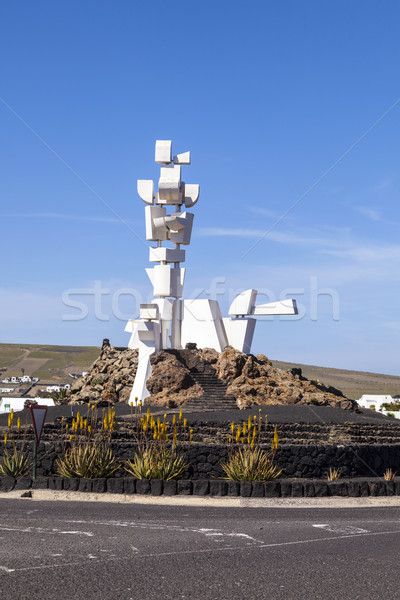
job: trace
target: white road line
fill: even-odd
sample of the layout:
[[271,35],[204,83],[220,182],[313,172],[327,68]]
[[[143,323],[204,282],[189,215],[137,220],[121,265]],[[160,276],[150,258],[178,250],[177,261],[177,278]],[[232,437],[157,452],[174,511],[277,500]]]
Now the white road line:
[[[400,534],[400,531],[392,531],[374,532],[363,534],[357,534],[337,536],[313,539],[301,540],[287,542],[271,543],[272,544],[251,545],[251,548],[260,549],[294,545],[302,544],[306,544],[325,541],[329,541],[354,538],[393,534]],[[140,557],[152,557],[198,553],[203,553],[219,551],[239,550],[250,549],[250,548],[238,547],[230,547],[218,548],[194,550],[170,552],[147,554],[141,554]]]
[[[394,534],[400,534],[400,531],[392,531],[374,532],[363,534],[357,534],[336,536],[314,539],[300,540],[259,545],[252,545],[248,547],[239,546],[235,547],[223,547],[204,549],[181,551],[176,551],[156,553],[139,554],[135,555],[135,560],[142,558],[156,558],[166,556],[193,554],[198,554],[235,551],[240,551],[288,546],[295,545],[317,543],[327,541],[332,541],[344,539],[348,539]],[[65,567],[76,566],[85,567],[88,563],[81,562],[67,563],[51,565],[41,565],[11,569],[4,567],[0,567],[0,569],[9,574],[26,571],[46,569],[65,568]],[[98,562],[112,562],[114,558],[120,562],[130,560],[130,557],[111,557],[109,558],[99,559]]]
[[4,566],[1,566],[0,564],[0,571],[3,571],[7,573],[10,573],[14,571],[14,569],[10,569]]
[[95,535],[91,532],[79,531],[66,531],[52,530],[56,533],[64,534],[83,535],[88,537],[92,537]]
[[73,531],[67,530],[63,531],[56,528],[48,529],[43,528],[39,527],[27,527],[23,528],[13,527],[8,527],[0,526],[0,531],[8,531],[26,533],[35,533],[56,535],[57,534],[66,534],[81,535],[89,537],[93,537],[95,533],[84,531]]
[[226,533],[219,529],[209,528],[197,528],[166,524],[167,525],[162,525],[147,521],[142,522],[130,521],[119,521],[81,520],[66,520],[65,523],[74,524],[98,525],[116,527],[128,527],[137,529],[156,530],[164,530],[183,533],[199,533],[208,537],[215,537],[219,536],[228,537],[235,537],[250,540],[256,544],[263,544],[262,540],[258,540],[247,534],[234,532]]
[[325,524],[313,524],[312,526],[316,528],[325,530],[334,533],[348,533],[346,534],[370,533],[370,531],[365,529],[359,528],[352,526],[339,525]]

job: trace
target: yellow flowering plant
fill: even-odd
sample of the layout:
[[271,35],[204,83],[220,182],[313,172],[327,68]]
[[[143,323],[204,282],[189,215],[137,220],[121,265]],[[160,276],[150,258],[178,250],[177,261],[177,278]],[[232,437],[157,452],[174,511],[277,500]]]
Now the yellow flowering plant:
[[115,408],[109,403],[108,409],[104,408],[100,414],[98,405],[89,405],[86,417],[78,411],[70,427],[62,421],[63,436],[66,441],[63,456],[56,460],[56,467],[58,475],[68,478],[77,478],[81,477],[90,478],[109,477],[113,475],[119,466],[111,447],[112,436],[118,427],[115,417]]
[[229,480],[261,481],[265,481],[279,477],[283,471],[275,465],[275,455],[279,445],[279,439],[276,426],[270,450],[264,448],[262,442],[262,436],[266,436],[268,423],[267,416],[265,416],[265,425],[260,408],[258,417],[254,415],[252,419],[251,415],[242,424],[236,425],[233,421],[230,425],[227,441],[228,451],[228,459],[220,463],[225,474],[225,478]]
[[28,452],[26,449],[26,444],[27,424],[25,424],[24,430],[21,432],[21,420],[19,416],[16,420],[17,425],[15,430],[15,414],[12,409],[8,417],[8,428],[4,436],[4,446],[0,458],[0,475],[5,476],[19,477],[25,475],[29,470],[31,463]]
[[161,419],[160,415],[155,418],[151,413],[150,407],[144,416],[138,415],[134,422],[133,433],[137,443],[137,449],[132,459],[128,460],[124,463],[124,469],[138,479],[152,479],[156,478],[165,479],[175,479],[181,477],[188,466],[183,457],[182,451],[189,448],[193,438],[193,429],[188,429],[187,419],[183,417],[182,410],[178,415],[174,414],[169,421],[166,412]]

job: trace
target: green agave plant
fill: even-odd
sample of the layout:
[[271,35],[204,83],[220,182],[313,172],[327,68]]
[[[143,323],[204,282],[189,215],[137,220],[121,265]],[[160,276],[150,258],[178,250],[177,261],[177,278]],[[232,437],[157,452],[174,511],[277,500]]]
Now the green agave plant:
[[5,449],[4,448],[3,455],[0,459],[0,475],[7,476],[18,477],[26,474],[29,469],[31,465],[27,452],[25,452],[21,449],[14,448],[12,453]]
[[61,477],[70,478],[107,478],[113,475],[119,466],[111,449],[105,444],[94,445],[88,442],[80,444],[77,444],[66,450],[65,455],[61,458],[57,459],[56,464],[57,472]]
[[172,449],[165,448],[150,447],[136,453],[131,461],[129,460],[124,463],[124,469],[133,476],[138,479],[160,479],[169,480],[176,479],[182,476],[188,465],[181,456],[177,455]]
[[227,462],[222,462],[221,466],[226,475],[226,479],[240,481],[265,481],[277,478],[281,475],[283,469],[279,469],[275,466],[273,461],[274,453],[264,451],[263,449],[257,448],[245,447],[237,450],[233,453]]

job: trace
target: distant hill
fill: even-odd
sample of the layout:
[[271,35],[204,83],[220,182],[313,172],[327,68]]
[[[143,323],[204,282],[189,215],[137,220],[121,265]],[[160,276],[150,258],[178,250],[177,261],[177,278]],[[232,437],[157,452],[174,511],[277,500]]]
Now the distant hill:
[[360,398],[362,394],[389,394],[391,395],[400,394],[400,376],[395,376],[366,372],[331,368],[291,363],[279,361],[271,361],[275,367],[287,370],[297,367],[301,368],[304,376],[310,379],[318,380],[335,387],[339,389],[349,398],[356,400]]
[[[100,353],[100,347],[15,344],[0,344],[0,369],[7,369],[0,374],[0,379],[10,376],[20,376],[23,368],[25,374],[45,380],[52,379],[56,380],[68,378],[68,372],[79,373],[87,370]],[[305,377],[321,381],[340,389],[347,397],[357,400],[363,394],[400,394],[400,377],[359,371],[355,371],[276,361],[272,361],[274,366],[287,370],[297,367],[301,368]]]
[[99,355],[100,348],[92,347],[16,344],[0,344],[0,369],[6,369],[1,374],[0,379],[11,376],[21,376],[23,368],[25,374],[34,377],[38,377],[43,380],[53,379],[56,380],[68,378],[68,373],[80,373],[87,370],[92,363]]

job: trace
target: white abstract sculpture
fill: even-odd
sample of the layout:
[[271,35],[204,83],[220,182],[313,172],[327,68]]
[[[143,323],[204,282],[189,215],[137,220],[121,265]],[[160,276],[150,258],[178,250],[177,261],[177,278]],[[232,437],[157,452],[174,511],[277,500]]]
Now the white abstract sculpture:
[[[181,165],[191,165],[190,152],[172,156],[172,142],[157,140],[155,150],[155,162],[161,165],[158,192],[154,193],[154,182],[150,180],[138,180],[137,185],[138,194],[147,205],[145,209],[146,239],[158,245],[150,247],[149,262],[158,264],[146,269],[153,288],[154,300],[149,304],[140,304],[140,319],[128,321],[124,331],[131,333],[128,347],[139,351],[137,372],[130,398],[131,403],[146,399],[149,394],[145,384],[151,372],[150,356],[158,350],[168,348],[182,349],[189,342],[194,342],[199,347],[209,347],[221,351],[228,345],[246,353],[250,353],[256,321],[252,316],[263,315],[297,315],[297,307],[294,299],[260,305],[256,305],[257,290],[252,289],[244,291],[235,298],[229,310],[229,317],[223,318],[217,301],[200,299],[182,300],[185,271],[180,265],[185,259],[185,250],[180,247],[190,245],[194,215],[186,210],[197,203],[199,196],[199,184],[185,184],[181,178]],[[162,246],[163,242],[170,243],[174,247]]]

